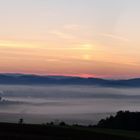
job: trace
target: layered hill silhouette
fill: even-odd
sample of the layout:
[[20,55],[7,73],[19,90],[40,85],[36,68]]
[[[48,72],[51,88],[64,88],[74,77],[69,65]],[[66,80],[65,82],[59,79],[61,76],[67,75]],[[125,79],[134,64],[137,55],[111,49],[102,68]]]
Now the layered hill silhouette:
[[36,85],[48,84],[65,85],[93,85],[98,86],[115,87],[140,87],[140,78],[124,80],[112,80],[96,78],[83,78],[79,77],[61,76],[43,76],[35,75],[17,74],[0,74],[0,84],[13,84]]

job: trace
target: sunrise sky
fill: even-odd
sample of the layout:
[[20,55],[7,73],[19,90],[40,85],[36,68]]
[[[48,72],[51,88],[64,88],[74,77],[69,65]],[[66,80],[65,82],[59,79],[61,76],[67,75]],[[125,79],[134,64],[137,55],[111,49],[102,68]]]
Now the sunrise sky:
[[90,76],[108,78],[125,78],[140,77],[140,0],[0,0],[0,73],[29,73],[45,75],[73,75],[86,77]]

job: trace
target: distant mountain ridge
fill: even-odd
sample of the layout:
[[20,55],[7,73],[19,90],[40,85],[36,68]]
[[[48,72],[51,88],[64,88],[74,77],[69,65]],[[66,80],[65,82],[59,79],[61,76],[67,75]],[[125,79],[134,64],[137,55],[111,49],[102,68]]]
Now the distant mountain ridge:
[[25,85],[43,85],[48,84],[65,85],[93,85],[97,86],[114,87],[140,87],[140,78],[131,79],[125,80],[113,80],[97,78],[83,78],[79,77],[63,76],[43,76],[35,75],[17,74],[9,74],[5,73],[7,74],[0,74],[0,84],[8,84]]

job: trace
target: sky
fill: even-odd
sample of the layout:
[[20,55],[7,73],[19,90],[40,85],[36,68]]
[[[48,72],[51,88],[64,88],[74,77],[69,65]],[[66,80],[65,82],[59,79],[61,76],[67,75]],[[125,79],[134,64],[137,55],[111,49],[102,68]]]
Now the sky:
[[140,77],[140,27],[139,29],[140,21],[140,0],[0,0],[0,73],[21,73],[45,75],[64,75],[88,77],[117,78],[125,78]]

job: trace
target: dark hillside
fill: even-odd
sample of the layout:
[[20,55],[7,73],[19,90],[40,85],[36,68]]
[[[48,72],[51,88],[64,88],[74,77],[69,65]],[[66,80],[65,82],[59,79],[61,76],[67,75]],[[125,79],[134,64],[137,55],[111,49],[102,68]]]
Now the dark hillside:
[[125,132],[113,133],[111,131],[93,128],[70,126],[66,126],[42,125],[16,124],[4,123],[0,123],[0,139],[3,140],[136,140],[140,139],[140,136],[135,137],[135,135],[129,136],[126,135],[130,133],[129,132]]

